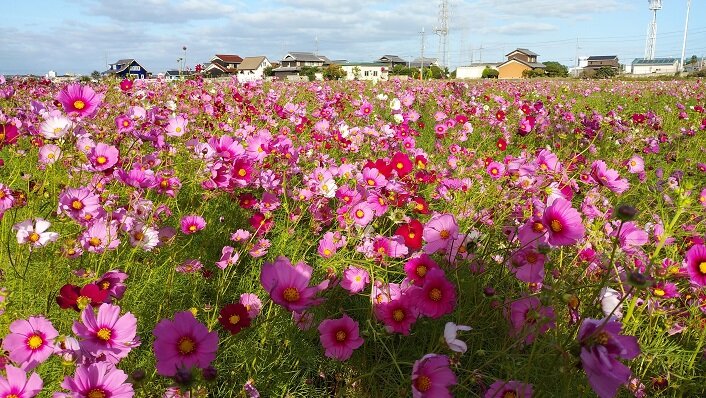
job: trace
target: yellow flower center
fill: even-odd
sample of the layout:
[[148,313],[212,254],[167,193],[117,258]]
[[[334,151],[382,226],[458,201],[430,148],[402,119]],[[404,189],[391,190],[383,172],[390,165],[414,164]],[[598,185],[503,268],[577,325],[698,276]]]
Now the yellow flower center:
[[556,233],[561,232],[563,228],[561,221],[555,219],[551,221],[550,226],[551,230]]
[[444,229],[440,231],[439,236],[444,240],[449,238],[450,237],[450,233],[449,231]]
[[363,218],[365,214],[363,210],[359,209],[358,209],[355,214],[357,218]]
[[283,292],[283,297],[286,301],[290,302],[294,302],[299,300],[300,296],[300,294],[297,289],[293,287],[288,287],[290,288],[286,288]]
[[28,240],[34,243],[38,241],[40,239],[40,235],[35,232],[33,232],[29,235]]
[[102,244],[102,240],[96,237],[91,237],[88,242],[90,246],[96,247]]
[[507,391],[503,394],[502,398],[517,398],[517,395],[515,391]]
[[76,300],[78,308],[81,310],[85,309],[91,302],[92,301],[89,297],[83,296],[79,296]]
[[124,120],[122,124],[123,124],[124,127],[128,127],[130,125],[129,121],[125,120]]
[[6,396],[4,397],[6,398],[20,398],[15,394],[11,394]]
[[429,390],[432,386],[431,379],[427,376],[422,375],[417,378],[415,382],[416,389],[421,392],[425,392]]
[[538,233],[542,233],[545,231],[545,227],[541,222],[537,221],[533,223],[532,228],[533,232]]
[[142,241],[144,237],[144,233],[140,231],[133,233],[133,238],[138,241]]
[[109,289],[111,284],[107,281],[105,281],[100,284],[100,288],[103,290],[107,290]]
[[91,390],[90,390],[88,394],[87,393],[87,398],[106,398],[107,396],[104,390],[100,388],[95,388]]
[[53,159],[55,158],[55,154],[53,153],[49,153],[48,155],[47,153],[47,158],[49,159]]
[[367,182],[368,185],[371,186],[375,185],[375,181],[372,179],[368,179]]
[[175,133],[176,132],[178,133],[182,131],[182,128],[180,127],[176,127],[175,129]]
[[330,256],[332,253],[330,249],[327,248],[323,250],[324,257],[325,256]]
[[79,210],[83,209],[84,206],[82,202],[77,199],[76,199],[72,201],[71,206],[74,210]]
[[663,297],[666,293],[664,289],[660,288],[655,288],[653,291],[654,294],[659,297]]
[[112,334],[110,329],[106,328],[101,328],[96,334],[96,336],[100,339],[104,341],[106,341],[110,340]]
[[107,158],[104,156],[99,156],[96,158],[96,162],[100,165],[104,165],[103,164],[107,163]]
[[416,274],[420,277],[424,277],[428,270],[428,268],[424,265],[418,265],[415,270]]
[[192,338],[185,336],[178,340],[178,342],[177,346],[178,350],[181,355],[188,355],[192,353],[196,348],[196,344],[195,342]]
[[233,315],[229,317],[229,322],[233,325],[234,325],[238,324],[240,320],[240,316],[239,316],[236,314]]
[[397,322],[399,322],[403,320],[405,316],[405,312],[401,309],[395,309],[392,313],[392,318]]
[[62,131],[63,129],[60,127],[55,127],[53,131],[56,134]]
[[336,340],[340,342],[341,342],[345,341],[347,337],[347,333],[345,331],[341,330],[339,330],[336,334]]
[[396,165],[397,169],[402,169],[404,167],[403,163],[399,162]]
[[189,231],[191,232],[195,232],[197,230],[197,226],[195,225],[190,225],[188,228]]
[[167,180],[163,180],[160,182],[160,186],[165,189],[169,187],[169,181]]
[[441,300],[442,296],[442,294],[441,290],[437,288],[434,288],[430,290],[428,296],[431,300],[437,302]]
[[75,100],[73,104],[74,108],[81,110],[85,108],[85,103],[81,100]]
[[608,333],[604,331],[600,331],[596,336],[595,339],[597,343],[603,345],[607,344],[610,339],[610,337]]
[[408,236],[410,239],[414,239],[416,236],[417,235],[413,232],[410,232],[408,235]]
[[39,348],[43,345],[44,342],[41,336],[40,336],[36,334],[30,336],[30,337],[27,341],[27,345],[31,350],[35,350]]
[[699,269],[700,273],[705,274],[706,274],[706,261],[702,261],[699,265]]
[[245,169],[242,168],[238,170],[238,175],[242,177],[246,176],[247,172]]
[[526,262],[533,264],[537,262],[538,258],[538,257],[537,253],[533,252],[529,252],[525,257]]

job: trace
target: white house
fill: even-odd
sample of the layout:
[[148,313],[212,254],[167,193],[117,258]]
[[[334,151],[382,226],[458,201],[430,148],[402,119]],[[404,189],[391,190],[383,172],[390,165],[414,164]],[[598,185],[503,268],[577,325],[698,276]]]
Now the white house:
[[381,62],[349,62],[341,64],[342,69],[346,72],[345,80],[357,80],[380,81],[386,81],[389,77],[389,64]]
[[632,63],[631,73],[634,75],[661,75],[674,74],[679,71],[679,64],[680,60],[676,58],[659,58],[651,59],[637,58]]
[[264,69],[271,66],[270,61],[264,56],[257,56],[253,57],[245,57],[237,68],[237,77],[239,81],[254,81],[263,79],[264,75]]
[[468,66],[459,66],[456,70],[456,79],[478,79],[482,78],[483,71],[487,68],[497,70],[498,63],[475,63]]

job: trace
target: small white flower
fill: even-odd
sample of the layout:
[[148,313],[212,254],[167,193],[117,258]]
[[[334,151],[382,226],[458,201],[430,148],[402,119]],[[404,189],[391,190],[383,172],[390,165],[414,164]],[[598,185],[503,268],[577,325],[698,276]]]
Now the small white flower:
[[606,317],[611,314],[618,319],[620,319],[623,317],[622,308],[620,308],[620,293],[612,288],[606,287],[601,290],[600,295],[600,300],[601,308],[603,313]]
[[461,353],[465,353],[467,349],[466,343],[456,338],[457,331],[469,331],[472,329],[470,326],[462,325],[457,325],[452,322],[447,322],[444,329],[444,338],[447,344],[451,350],[457,352]]
[[332,179],[328,179],[321,185],[320,189],[323,196],[327,198],[333,198],[335,195],[338,188],[338,187],[334,180]]
[[401,108],[401,101],[397,98],[395,98],[390,101],[390,106],[391,110],[396,111],[400,110]]
[[49,116],[40,126],[40,132],[43,137],[47,139],[57,139],[63,137],[71,129],[73,125],[70,119],[63,116]]
[[396,123],[401,123],[404,119],[402,114],[397,113],[393,115],[393,118]]
[[17,231],[16,237],[19,245],[28,243],[33,247],[41,247],[47,245],[45,244],[58,240],[59,234],[55,232],[46,232],[51,224],[47,221],[40,218],[33,220],[28,220],[18,223],[13,226],[13,230]]

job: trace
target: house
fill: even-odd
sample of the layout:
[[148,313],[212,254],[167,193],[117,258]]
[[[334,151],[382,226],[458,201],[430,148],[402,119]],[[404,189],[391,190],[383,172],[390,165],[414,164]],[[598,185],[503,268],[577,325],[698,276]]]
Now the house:
[[390,68],[388,63],[382,62],[346,62],[346,63],[339,64],[346,73],[345,80],[356,80],[379,81],[388,81]]
[[111,75],[116,76],[122,78],[133,78],[144,79],[149,76],[149,72],[141,65],[134,59],[121,59],[114,63],[110,64],[109,69],[104,72],[103,71],[103,75]]
[[410,62],[409,65],[410,68],[417,68],[435,66],[439,67],[438,59],[436,58],[429,58],[425,57],[423,58],[417,58]]
[[388,65],[389,69],[391,69],[395,66],[398,65],[407,66],[408,62],[400,57],[396,55],[384,55],[378,59],[377,62],[380,62],[385,64]]
[[253,57],[245,57],[239,65],[237,69],[238,81],[254,81],[263,79],[264,75],[264,69],[268,67],[272,66],[266,56],[257,56]]
[[612,55],[608,56],[589,56],[587,59],[587,64],[584,68],[584,70],[591,71],[595,71],[603,67],[607,67],[618,71],[621,69],[619,61],[617,55]]
[[280,78],[284,78],[288,76],[298,75],[302,67],[324,67],[330,65],[331,61],[327,57],[315,55],[314,53],[308,52],[289,52],[280,62],[280,67],[272,70],[274,76]]
[[203,72],[204,75],[210,77],[219,77],[225,75],[235,74],[237,72],[237,68],[243,60],[243,58],[237,55],[231,54],[217,54],[210,59],[209,63],[205,64]]
[[631,71],[633,75],[653,75],[674,74],[679,72],[679,66],[680,60],[676,58],[659,58],[651,59],[637,58],[631,64],[632,68]]
[[518,48],[506,55],[507,59],[508,60],[498,65],[499,77],[501,79],[514,79],[523,78],[524,71],[542,70],[547,67],[543,64],[537,62],[538,54],[523,48]]
[[497,70],[497,68],[500,63],[473,63],[468,66],[459,66],[456,70],[456,79],[478,79],[482,78],[483,71],[487,68]]
[[193,75],[193,72],[189,71],[169,70],[165,72],[164,77],[165,80],[170,81],[183,80]]

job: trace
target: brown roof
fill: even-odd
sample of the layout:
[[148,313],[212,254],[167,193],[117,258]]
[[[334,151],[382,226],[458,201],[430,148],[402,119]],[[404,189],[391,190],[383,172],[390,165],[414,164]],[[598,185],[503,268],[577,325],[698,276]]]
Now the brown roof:
[[216,57],[227,63],[239,63],[243,61],[243,60],[244,59],[237,55],[220,54],[216,54],[215,57]]
[[258,69],[258,68],[265,58],[265,56],[257,56],[255,57],[245,57],[237,68],[239,70],[254,70]]

